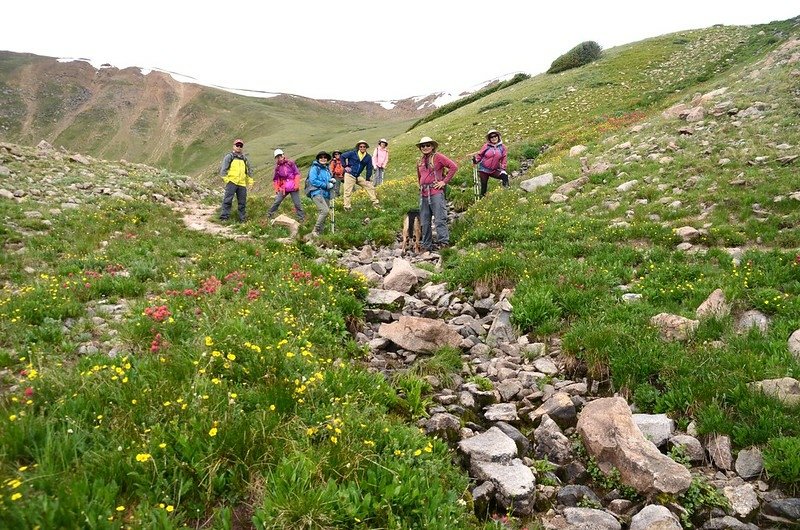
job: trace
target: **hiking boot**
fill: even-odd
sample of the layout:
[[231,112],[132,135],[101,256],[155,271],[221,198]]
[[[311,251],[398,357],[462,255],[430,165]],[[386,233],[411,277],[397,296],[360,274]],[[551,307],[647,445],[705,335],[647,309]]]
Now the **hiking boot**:
[[350,207],[345,207],[343,209],[345,212],[349,212],[353,209]]

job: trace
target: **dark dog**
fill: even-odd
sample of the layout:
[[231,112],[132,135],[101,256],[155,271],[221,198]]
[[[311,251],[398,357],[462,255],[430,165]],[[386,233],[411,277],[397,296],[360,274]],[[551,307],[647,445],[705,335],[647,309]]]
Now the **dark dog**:
[[416,209],[414,210],[409,210],[404,218],[402,236],[402,253],[405,254],[409,240],[413,244],[414,252],[420,253],[421,235],[420,210]]

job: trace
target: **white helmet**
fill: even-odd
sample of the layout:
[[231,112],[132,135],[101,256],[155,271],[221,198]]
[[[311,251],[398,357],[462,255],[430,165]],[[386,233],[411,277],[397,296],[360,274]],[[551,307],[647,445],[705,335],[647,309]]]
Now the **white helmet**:
[[284,153],[282,149],[275,149],[274,152],[274,158],[276,158],[281,155],[284,155]]

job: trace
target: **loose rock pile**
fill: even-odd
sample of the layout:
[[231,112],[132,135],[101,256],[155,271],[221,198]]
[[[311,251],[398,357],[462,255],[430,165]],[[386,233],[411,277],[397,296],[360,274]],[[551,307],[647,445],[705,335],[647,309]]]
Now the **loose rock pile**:
[[[448,441],[456,450],[474,483],[472,494],[476,513],[483,516],[495,511],[539,519],[547,529],[582,528],[681,529],[681,517],[704,529],[752,529],[789,521],[800,522],[800,501],[770,487],[764,480],[761,453],[756,447],[733,454],[728,436],[699,437],[692,425],[683,433],[667,415],[634,414],[623,397],[606,397],[610,392],[604,382],[570,377],[556,337],[543,344],[518,335],[511,323],[511,291],[476,299],[463,289],[449,290],[446,284],[429,282],[432,272],[441,267],[441,257],[436,252],[404,257],[399,248],[373,249],[367,246],[342,254],[339,262],[369,282],[365,327],[355,338],[370,348],[369,368],[388,375],[408,369],[419,359],[447,345],[462,350],[463,369],[445,382],[432,375],[425,378],[434,390],[429,416],[418,423],[428,434]],[[680,503],[680,496],[689,489],[694,477],[702,477],[723,495],[729,506],[690,513]],[[663,315],[658,319],[668,340],[676,340],[693,329],[693,320],[685,319],[672,325],[675,315]],[[716,292],[698,309],[698,319],[726,311],[726,303]],[[753,382],[766,392],[793,393],[793,382]],[[619,475],[616,484],[598,485],[597,469],[608,475]],[[667,456],[670,450],[692,464],[691,470]]]

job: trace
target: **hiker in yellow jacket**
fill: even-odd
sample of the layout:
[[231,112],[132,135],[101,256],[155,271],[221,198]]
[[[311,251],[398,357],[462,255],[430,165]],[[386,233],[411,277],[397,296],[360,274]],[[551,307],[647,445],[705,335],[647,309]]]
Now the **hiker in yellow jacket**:
[[239,221],[244,222],[246,218],[246,208],[247,186],[253,184],[252,171],[248,158],[243,152],[244,142],[240,139],[236,139],[233,144],[233,150],[224,157],[220,169],[220,173],[225,183],[225,190],[219,220],[228,220],[231,211],[233,199],[235,194],[237,201]]

